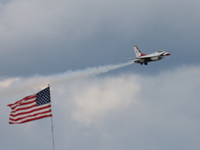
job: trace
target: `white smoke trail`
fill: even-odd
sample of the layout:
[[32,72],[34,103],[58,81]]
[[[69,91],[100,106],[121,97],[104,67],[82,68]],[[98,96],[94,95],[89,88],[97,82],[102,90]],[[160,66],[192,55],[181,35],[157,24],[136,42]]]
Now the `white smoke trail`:
[[[53,78],[48,80],[53,84],[59,84],[63,82],[67,82],[67,81],[81,78],[85,78],[90,76],[94,76],[100,74],[105,73],[112,70],[127,66],[128,65],[135,63],[133,61],[129,61],[131,62],[117,64],[115,65],[99,66],[100,67],[87,68],[84,70],[80,70],[72,72],[70,71],[65,72],[67,73],[61,74],[56,76],[56,80],[54,75],[49,78]],[[60,78],[57,78],[58,77]]]
[[134,61],[128,61],[130,62],[112,65],[100,66],[99,67],[87,68],[83,70],[72,71],[68,71],[64,73],[60,74],[45,76],[35,76],[27,78],[12,78],[4,80],[0,82],[0,95],[4,95],[8,93],[19,94],[23,92],[32,90],[40,88],[40,89],[44,88],[49,84],[53,85],[53,86],[77,79],[84,78],[86,78],[90,76],[94,76],[103,73],[105,73],[112,70],[127,66],[134,63]]

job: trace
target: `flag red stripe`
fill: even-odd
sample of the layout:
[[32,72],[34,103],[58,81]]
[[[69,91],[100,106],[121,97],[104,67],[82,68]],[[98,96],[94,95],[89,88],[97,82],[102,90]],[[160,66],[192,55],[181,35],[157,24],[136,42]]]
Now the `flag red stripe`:
[[24,107],[20,108],[17,108],[14,110],[15,112],[25,110],[30,109],[37,106],[38,105],[34,104],[31,106]]
[[36,97],[36,95],[30,95],[32,96],[28,96],[12,104],[8,104],[8,106],[9,106],[13,109],[17,106],[21,105],[24,100],[26,102],[28,100],[35,99]]
[[35,103],[34,105],[21,108],[16,109],[11,112],[13,112],[17,114],[18,111],[19,113],[22,112],[28,112],[30,109],[30,111],[35,109],[36,108],[41,109],[39,108],[44,108],[44,110],[47,106],[51,106],[51,104],[43,105],[37,106]]
[[48,114],[48,116],[50,112],[51,114],[51,110],[47,110],[49,111],[45,111],[40,113],[24,116],[26,117],[22,117],[13,119],[10,117],[10,120],[13,121],[17,121],[21,120],[32,117],[37,118],[37,116],[41,115],[45,115]]
[[[27,101],[20,103],[20,106],[25,106],[29,104],[35,103],[35,99],[31,100],[33,101],[28,101],[27,103]],[[18,107],[19,107],[19,106],[18,105]]]
[[34,99],[25,103],[22,103],[22,102],[18,104],[11,106],[12,111],[13,110],[16,110],[21,108],[25,108],[26,107],[31,106],[31,104],[36,104],[36,100]]
[[13,113],[11,112],[10,116],[15,117],[22,115],[23,115],[35,112],[48,108],[52,107],[51,106],[50,104],[48,105],[43,107],[39,107],[39,109],[37,105],[31,108],[36,108],[29,111],[24,112],[20,112],[18,113],[16,112]]
[[28,119],[24,121],[18,122],[11,122],[10,120],[9,124],[17,124],[26,123],[27,122],[36,120],[41,119],[47,117],[52,117],[52,114],[44,116],[43,116],[36,118]]

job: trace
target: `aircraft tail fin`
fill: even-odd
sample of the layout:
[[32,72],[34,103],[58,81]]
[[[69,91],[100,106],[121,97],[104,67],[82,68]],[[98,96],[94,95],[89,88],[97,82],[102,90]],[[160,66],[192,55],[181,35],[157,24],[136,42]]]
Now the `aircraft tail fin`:
[[147,55],[145,53],[144,55],[136,45],[134,47],[133,45],[134,52],[135,50],[136,57],[139,57]]

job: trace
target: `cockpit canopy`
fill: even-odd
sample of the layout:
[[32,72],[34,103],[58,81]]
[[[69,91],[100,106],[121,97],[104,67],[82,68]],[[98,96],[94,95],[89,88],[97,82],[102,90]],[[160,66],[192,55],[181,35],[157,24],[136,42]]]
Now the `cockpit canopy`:
[[163,50],[158,50],[159,53],[164,52]]

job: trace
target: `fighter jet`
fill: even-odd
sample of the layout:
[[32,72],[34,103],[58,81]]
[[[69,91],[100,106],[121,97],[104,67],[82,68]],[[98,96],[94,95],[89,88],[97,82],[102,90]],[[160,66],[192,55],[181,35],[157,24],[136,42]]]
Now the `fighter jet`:
[[134,52],[135,50],[136,58],[127,58],[130,59],[134,59],[135,64],[136,63],[140,63],[141,65],[145,64],[143,65],[148,65],[148,62],[157,61],[162,59],[166,56],[172,55],[171,54],[162,50],[158,50],[158,51],[151,54],[143,54],[139,49],[137,46],[133,46]]

